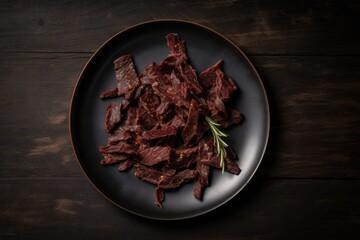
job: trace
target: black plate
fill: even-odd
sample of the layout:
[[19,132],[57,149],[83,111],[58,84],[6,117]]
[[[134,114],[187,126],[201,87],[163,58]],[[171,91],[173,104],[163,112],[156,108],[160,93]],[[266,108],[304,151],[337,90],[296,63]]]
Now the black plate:
[[[250,62],[237,46],[220,34],[206,27],[186,21],[170,20],[161,20],[143,23],[124,30],[110,39],[94,54],[85,67],[77,83],[73,95],[70,112],[70,132],[75,153],[82,168],[88,178],[98,191],[114,204],[125,210],[144,217],[167,220],[188,218],[203,214],[220,206],[232,198],[244,187],[254,174],[262,159],[267,143],[269,131],[269,110],[265,90],[256,71]],[[124,54],[132,54],[138,71],[142,71],[151,61],[160,62],[166,57],[169,51],[166,45],[165,35],[171,32],[176,33],[186,42],[187,51],[190,61],[198,73],[212,65],[219,59],[224,59],[224,72],[237,83],[239,91],[232,104],[245,115],[245,120],[243,124],[231,128],[226,131],[231,135],[227,138],[228,143],[235,149],[239,157],[239,165],[242,171],[238,176],[227,173],[221,174],[220,170],[212,170],[210,182],[211,186],[206,189],[203,201],[199,201],[192,195],[192,184],[186,184],[176,190],[166,192],[166,199],[162,209],[154,204],[153,185],[141,181],[134,176],[133,170],[123,173],[119,173],[116,166],[104,167],[100,165],[101,155],[98,151],[98,146],[107,144],[107,135],[103,127],[106,105],[112,100],[102,101],[98,97],[101,92],[115,86],[115,77],[113,67],[113,60]]]

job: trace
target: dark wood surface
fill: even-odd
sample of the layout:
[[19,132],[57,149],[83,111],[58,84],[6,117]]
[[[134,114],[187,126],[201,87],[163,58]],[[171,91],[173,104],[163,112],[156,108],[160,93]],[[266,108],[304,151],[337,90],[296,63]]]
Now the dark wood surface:
[[[0,3],[0,239],[239,239],[360,239],[360,38],[359,25],[360,5],[358,1],[229,1],[4,1]],[[169,222],[148,220],[129,214],[107,202],[87,181],[78,164],[71,147],[68,126],[68,113],[72,93],[81,70],[97,48],[112,35],[134,24],[149,20],[171,18],[188,20],[208,26],[230,38],[247,54],[262,78],[269,98],[271,113],[271,129],[268,147],[262,163],[253,180],[231,201],[213,212],[193,219]]]

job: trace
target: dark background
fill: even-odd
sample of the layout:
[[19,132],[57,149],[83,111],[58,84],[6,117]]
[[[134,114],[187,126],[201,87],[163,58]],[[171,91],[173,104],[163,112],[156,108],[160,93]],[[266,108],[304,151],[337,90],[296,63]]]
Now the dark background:
[[[284,0],[262,1],[72,1],[0,1],[0,239],[233,239],[360,239],[360,234],[360,70],[359,1],[288,1]],[[223,34],[232,40],[245,52],[259,72],[268,94],[271,112],[271,129],[268,147],[261,166],[252,181],[231,202],[208,214],[188,220],[167,222],[144,219],[127,213],[108,202],[89,183],[79,167],[71,147],[68,126],[68,114],[72,92],[83,67],[91,56],[108,38],[130,26],[145,21],[164,18],[184,19],[205,25]]]

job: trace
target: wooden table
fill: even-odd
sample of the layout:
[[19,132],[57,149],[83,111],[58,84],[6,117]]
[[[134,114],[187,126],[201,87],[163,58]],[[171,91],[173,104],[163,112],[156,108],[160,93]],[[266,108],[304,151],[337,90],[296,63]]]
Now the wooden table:
[[[299,2],[282,0],[264,1],[156,1],[36,1],[1,1],[0,6],[0,206],[0,239],[205,239],[360,239],[360,74],[359,1],[305,1]],[[94,190],[81,171],[71,147],[68,127],[68,113],[72,92],[82,68],[97,48],[110,37],[128,27],[144,21],[162,18],[171,18],[188,20],[205,25],[225,35],[243,49],[258,70],[267,91],[271,110],[271,131],[267,151],[258,172],[245,189],[227,204],[208,214],[188,220],[167,222],[142,219],[115,207]]]

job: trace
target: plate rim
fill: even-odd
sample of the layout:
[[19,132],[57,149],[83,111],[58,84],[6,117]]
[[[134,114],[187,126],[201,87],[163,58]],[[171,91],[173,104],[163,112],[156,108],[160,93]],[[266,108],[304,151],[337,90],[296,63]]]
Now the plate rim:
[[[96,190],[99,193],[107,200],[117,207],[118,207],[126,212],[149,219],[167,221],[171,221],[188,219],[200,216],[210,212],[222,206],[239,194],[242,190],[251,180],[257,171],[264,157],[268,144],[270,132],[270,109],[267,94],[261,78],[253,64],[244,52],[230,39],[223,34],[205,25],[188,20],[167,18],[150,20],[131,25],[118,32],[106,40],[91,56],[82,69],[77,79],[72,92],[68,116],[69,135],[70,141],[76,160],[87,180]],[[255,75],[260,87],[265,100],[265,107],[267,119],[264,146],[257,164],[247,180],[234,194],[215,206],[204,211],[186,216],[180,217],[155,217],[133,211],[122,206],[111,199],[100,190],[90,178],[84,169],[78,156],[74,143],[73,127],[72,122],[73,115],[74,99],[78,91],[79,85],[85,73],[89,66],[101,51],[112,41],[118,36],[124,34],[128,31],[134,28],[149,24],[160,23],[163,22],[169,22],[185,24],[196,26],[208,31],[223,39],[234,47],[242,56],[248,64]]]

